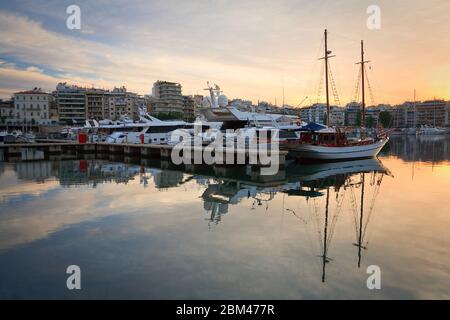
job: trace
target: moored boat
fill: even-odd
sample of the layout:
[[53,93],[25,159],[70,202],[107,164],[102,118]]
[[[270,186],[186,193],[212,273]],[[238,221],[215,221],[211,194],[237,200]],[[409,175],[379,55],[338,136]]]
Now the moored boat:
[[361,41],[361,68],[362,90],[362,117],[361,121],[362,127],[362,139],[350,139],[337,128],[330,128],[330,111],[328,81],[328,62],[331,52],[327,47],[327,29],[324,33],[325,45],[324,60],[325,64],[326,84],[326,95],[327,115],[326,119],[327,127],[315,124],[310,124],[304,128],[304,132],[301,133],[299,141],[289,143],[286,147],[294,157],[305,159],[314,159],[333,160],[354,159],[374,157],[378,154],[387,142],[389,138],[385,132],[377,134],[373,137],[365,137],[365,103],[364,80],[364,64],[368,62],[364,60],[364,52],[363,41]]

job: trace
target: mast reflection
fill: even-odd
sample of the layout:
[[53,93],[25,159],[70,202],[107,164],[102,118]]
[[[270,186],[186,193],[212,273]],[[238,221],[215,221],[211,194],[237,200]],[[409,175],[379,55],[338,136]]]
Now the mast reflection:
[[[357,249],[357,267],[361,266],[362,256],[368,245],[367,232],[370,219],[374,209],[375,200],[385,175],[391,174],[377,158],[350,161],[309,164],[291,164],[276,176],[262,178],[247,168],[220,168],[190,167],[188,173],[184,167],[174,167],[161,162],[152,163],[151,166],[140,164],[113,162],[106,160],[75,160],[51,162],[26,162],[14,164],[18,178],[38,182],[56,178],[63,187],[74,187],[85,185],[95,188],[101,183],[111,183],[126,184],[135,179],[147,189],[151,180],[154,188],[162,190],[178,187],[192,188],[196,184],[199,188],[199,196],[203,204],[203,210],[209,216],[205,218],[209,228],[220,223],[231,207],[247,200],[250,210],[261,208],[270,213],[270,205],[279,193],[283,195],[283,213],[288,212],[294,215],[305,225],[312,221],[318,237],[319,249],[312,254],[320,258],[321,274],[321,281],[326,282],[326,266],[333,261],[331,254],[332,241],[336,225],[343,206],[344,199],[348,192],[354,218],[355,240],[353,244]],[[310,212],[309,217],[284,206],[285,195],[292,200],[305,199]],[[365,199],[372,189],[372,199]],[[360,196],[355,195],[360,189]]]
[[[354,214],[354,218],[356,231],[356,242],[354,245],[358,247],[358,269],[361,264],[362,250],[367,249],[367,243],[365,237],[370,217],[373,211],[376,195],[378,194],[384,175],[391,175],[390,171],[382,165],[381,161],[377,159],[364,159],[353,161],[315,164],[295,166],[287,169],[287,174],[290,179],[296,179],[301,183],[301,187],[294,192],[290,192],[290,195],[305,197],[307,203],[310,203],[312,198],[313,213],[309,220],[314,222],[319,239],[319,250],[318,254],[321,264],[321,281],[326,282],[326,265],[333,261],[329,254],[336,224],[340,215],[346,193],[350,192],[350,200]],[[364,216],[364,200],[366,193],[366,175],[371,175],[370,186],[375,186],[374,195],[370,203],[370,208],[367,217]],[[360,205],[360,210],[358,215],[355,193],[357,188],[361,188]],[[323,211],[319,208],[316,200],[321,197],[325,197],[325,203]],[[334,190],[334,207],[332,209],[331,196]],[[319,212],[323,212],[322,216]]]

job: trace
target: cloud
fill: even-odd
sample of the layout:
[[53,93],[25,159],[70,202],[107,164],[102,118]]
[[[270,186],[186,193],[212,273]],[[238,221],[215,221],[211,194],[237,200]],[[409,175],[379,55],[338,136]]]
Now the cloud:
[[[446,34],[436,27],[437,22],[445,22],[445,13],[450,5],[444,1],[434,0],[433,5],[416,2],[379,2],[382,9],[382,30],[374,32],[366,28],[366,8],[370,1],[327,2],[293,1],[247,1],[243,2],[223,1],[135,1],[126,4],[120,1],[78,1],[82,11],[82,29],[70,31],[65,26],[65,8],[70,1],[23,2],[23,5],[0,5],[8,10],[0,11],[0,57],[9,62],[18,62],[34,67],[55,78],[70,77],[69,82],[79,81],[87,85],[107,86],[123,85],[142,94],[149,93],[153,82],[160,79],[182,82],[184,94],[201,93],[206,80],[217,82],[229,96],[272,101],[278,96],[279,103],[284,88],[287,103],[297,104],[305,95],[315,100],[320,74],[317,60],[323,27],[330,28],[330,46],[337,56],[333,61],[333,68],[343,102],[350,99],[355,85],[351,79],[355,61],[358,57],[360,39],[365,38],[368,53],[377,71],[371,80],[377,100],[400,101],[416,86],[418,92],[429,92],[429,82],[425,77],[431,61],[435,70],[448,63],[449,43],[437,40]],[[428,50],[432,46],[437,50]]]
[[[206,80],[213,78],[222,80],[237,88],[242,88],[239,93],[245,94],[244,89],[255,94],[260,87],[270,86],[270,79],[277,75],[277,71],[273,67],[269,67],[269,61],[255,56],[253,65],[243,65],[204,59],[193,56],[185,56],[174,53],[168,54],[160,54],[144,49],[140,51],[131,51],[127,48],[116,47],[62,35],[44,29],[41,24],[23,17],[0,12],[0,45],[0,54],[14,56],[22,62],[42,67],[31,66],[24,70],[19,70],[10,66],[0,70],[5,79],[12,77],[12,81],[7,81],[12,89],[17,85],[21,87],[32,85],[37,86],[35,82],[44,81],[39,86],[50,89],[50,83],[56,84],[56,81],[65,80],[89,84],[94,83],[98,86],[109,87],[124,84],[141,93],[148,93],[151,89],[152,82],[159,78],[177,81],[180,77],[187,79],[183,84],[188,87],[187,91],[192,93],[195,88],[202,88]],[[55,70],[58,75],[52,76],[44,73],[44,69]],[[268,65],[263,69],[258,65]],[[253,85],[245,86],[249,81]]]

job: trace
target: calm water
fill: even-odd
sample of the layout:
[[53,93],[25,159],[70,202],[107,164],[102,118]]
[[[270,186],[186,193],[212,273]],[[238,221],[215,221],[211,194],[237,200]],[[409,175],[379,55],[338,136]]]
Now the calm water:
[[[314,165],[290,165],[276,177],[262,178],[248,169],[188,168],[183,171],[164,162],[133,164],[110,160],[71,160],[0,163],[0,299],[23,298],[177,298],[296,299],[337,298],[450,299],[450,137],[418,139],[414,138],[393,138],[378,160]],[[66,287],[66,267],[74,264],[80,266],[82,274],[82,291],[69,291]],[[378,265],[381,269],[382,290],[368,290],[366,286],[368,265]]]

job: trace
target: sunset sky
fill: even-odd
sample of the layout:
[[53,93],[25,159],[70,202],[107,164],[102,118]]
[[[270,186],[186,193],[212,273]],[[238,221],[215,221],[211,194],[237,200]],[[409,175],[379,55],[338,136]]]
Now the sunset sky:
[[[356,82],[360,40],[364,38],[367,58],[371,60],[369,76],[375,103],[397,103],[412,99],[415,88],[418,100],[433,98],[450,99],[450,0],[388,0],[384,1],[348,0],[312,1],[300,0],[260,0],[146,1],[19,0],[0,2],[0,98],[9,98],[13,92],[40,86],[50,92],[61,81],[87,86],[109,88],[125,85],[129,90],[148,95],[155,80],[179,81],[183,86],[183,94],[202,94],[207,81],[219,84],[229,98],[242,98],[282,103],[284,87],[285,102],[296,106],[308,95],[306,102],[316,102],[321,68],[319,58],[324,28],[329,29],[329,47],[336,56],[331,62],[341,102],[346,103],[352,99]],[[72,3],[81,7],[81,30],[69,30],[66,26],[66,7]],[[381,30],[371,30],[366,27],[367,7],[375,4],[381,8]]]

